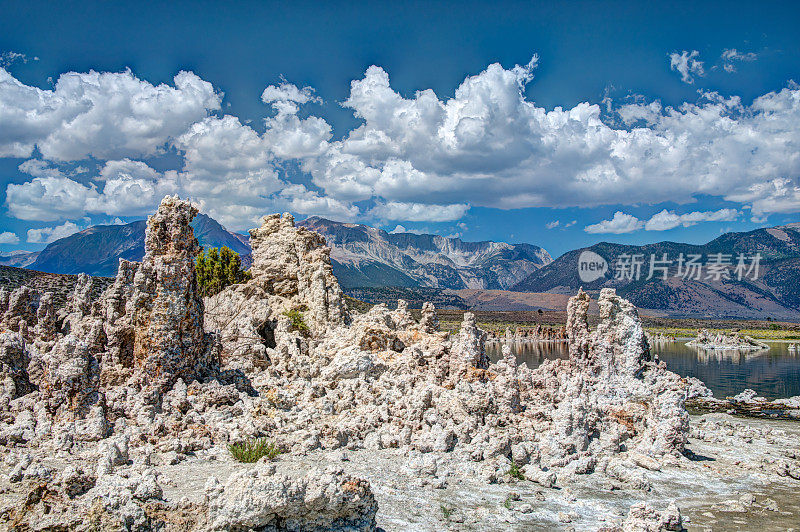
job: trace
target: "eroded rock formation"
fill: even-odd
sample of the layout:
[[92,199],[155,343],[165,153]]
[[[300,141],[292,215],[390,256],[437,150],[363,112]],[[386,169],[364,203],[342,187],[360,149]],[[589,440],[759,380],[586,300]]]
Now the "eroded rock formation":
[[278,474],[274,465],[260,464],[253,469],[233,475],[224,485],[214,478],[210,478],[205,487],[208,508],[204,526],[209,530],[224,530],[265,529],[286,531],[343,530],[358,532],[375,530],[375,518],[378,508],[368,482],[345,475],[342,470],[334,467],[324,471],[312,470],[302,477],[293,479],[287,476]]
[[[26,507],[0,514],[19,523],[49,522],[55,507],[72,529],[83,515],[92,526],[147,530],[178,522],[183,529],[210,530],[256,528],[374,530],[377,504],[368,482],[334,470],[285,475],[263,461],[250,470],[235,470],[226,481],[208,480],[202,500],[166,502],[162,470],[202,456],[227,459],[226,444],[266,436],[292,457],[317,452],[397,452],[413,471],[432,471],[437,486],[444,487],[448,479],[436,456],[449,456],[475,482],[499,482],[514,465],[516,478],[525,478],[545,487],[566,486],[580,475],[596,473],[633,489],[648,489],[648,481],[630,469],[640,463],[653,470],[682,455],[689,435],[686,394],[701,395],[701,386],[671,373],[652,356],[635,307],[606,288],[599,295],[600,324],[592,331],[587,322],[589,296],[580,291],[568,304],[569,360],[546,360],[535,370],[517,362],[506,345],[496,364],[485,355],[485,336],[468,312],[456,334],[439,331],[435,308],[426,303],[417,322],[403,301],[393,311],[380,304],[361,315],[350,316],[330,267],[329,251],[320,235],[295,226],[290,215],[268,215],[251,234],[253,256],[252,280],[230,287],[204,302],[197,297],[194,264],[197,243],[188,224],[197,211],[190,203],[167,197],[148,221],[146,254],[141,264],[122,262],[116,279],[96,302],[90,297],[92,280],[82,276],[65,308],[54,310],[52,300],[23,290],[0,298],[3,323],[17,328],[0,333],[0,376],[2,380],[0,446],[23,451],[13,456],[12,484],[37,483]],[[636,507],[630,522],[681,523],[671,508],[666,514]],[[42,461],[52,453],[69,465],[58,471]]]
[[169,196],[163,200],[156,213],[148,218],[145,243],[145,255],[133,278],[133,289],[131,295],[132,326],[134,330],[133,366],[148,383],[169,387],[179,378],[187,381],[205,376],[216,363],[215,340],[207,336],[203,327],[204,312],[202,299],[197,294],[195,267],[195,257],[200,249],[190,224],[198,210],[188,202]]
[[706,350],[755,350],[768,349],[769,345],[765,343],[752,338],[752,337],[735,332],[729,334],[723,333],[719,333],[715,334],[706,329],[700,329],[695,339],[694,339],[685,344],[688,346]]
[[[306,344],[309,336],[320,337],[330,329],[347,323],[349,318],[344,301],[344,296],[332,272],[329,249],[320,235],[301,227],[296,227],[292,216],[287,213],[282,216],[275,214],[261,218],[261,226],[250,231],[253,264],[250,270],[252,279],[246,283],[232,286],[206,301],[205,325],[207,330],[218,332],[222,340],[222,357],[227,367],[251,371],[262,368],[272,360],[288,357],[297,352],[299,345]],[[290,316],[294,316],[296,323],[292,322]]]

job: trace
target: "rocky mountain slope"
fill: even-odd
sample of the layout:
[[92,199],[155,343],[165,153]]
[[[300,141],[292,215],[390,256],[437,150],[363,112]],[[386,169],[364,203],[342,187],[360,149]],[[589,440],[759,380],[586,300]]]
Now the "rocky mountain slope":
[[4,252],[0,252],[0,265],[24,268],[35,262],[40,252],[32,252],[21,250],[15,250],[17,251]]
[[[103,225],[95,226],[54,242],[41,251],[33,262],[25,266],[31,269],[45,272],[70,274],[85,273],[96,276],[115,276],[120,258],[133,261],[139,261],[144,257],[145,221],[141,220],[122,225]],[[241,255],[246,264],[249,259],[250,249],[245,236],[230,232],[212,218],[200,213],[192,223],[193,228],[200,244],[205,247],[227,246]]]
[[[0,265],[0,293],[4,290],[8,293],[25,286],[39,293],[48,292],[52,294],[53,303],[58,306],[63,305],[74,290],[78,277],[74,275],[57,274],[34,271],[29,269]],[[100,293],[111,284],[113,278],[95,277],[92,292],[92,297],[99,297]]]
[[[395,289],[458,290],[491,291],[497,302],[491,303],[483,296],[469,295],[492,308],[507,304],[518,310],[526,304],[518,298],[493,291],[504,290],[535,293],[571,294],[581,287],[596,295],[602,287],[612,287],[641,308],[660,311],[660,315],[726,318],[766,318],[800,320],[800,223],[740,233],[727,233],[706,244],[698,245],[669,242],[632,246],[605,242],[569,252],[553,261],[545,250],[533,245],[492,242],[465,242],[457,238],[407,233],[394,234],[364,225],[335,222],[315,216],[297,223],[321,234],[331,248],[331,264],[341,286],[349,295],[375,302],[384,300],[353,291]],[[94,227],[52,243],[36,255],[5,257],[11,264],[45,272],[110,276],[115,274],[119,259],[140,260],[144,253],[144,220],[124,225]],[[241,255],[246,266],[251,262],[248,236],[230,232],[210,217],[200,214],[192,224],[200,244],[206,247],[227,246]],[[733,263],[726,268],[730,278],[706,278],[705,272],[699,279],[679,276],[674,260],[681,256],[700,255],[704,263],[717,253],[728,254]],[[607,271],[595,281],[583,282],[578,274],[578,259],[584,251],[594,252],[609,264]],[[639,279],[615,279],[614,260],[623,254],[644,256]],[[762,256],[757,279],[737,279],[733,269],[739,253],[750,255],[758,253]],[[657,275],[647,280],[650,255],[660,258],[665,254],[673,263],[666,280]],[[456,294],[447,295],[449,302],[426,293],[425,297],[448,307],[461,308],[465,305]]]
[[[714,317],[768,317],[797,320],[800,316],[800,223],[761,229],[740,233],[727,233],[706,244],[698,245],[664,242],[638,246],[623,245],[604,242],[566,253],[548,265],[534,272],[511,289],[515,291],[560,293],[569,294],[581,287],[595,293],[605,287],[615,287],[618,292],[641,308],[662,310],[674,315],[702,315]],[[578,267],[579,256],[586,251],[594,252],[608,263],[608,270],[596,280],[588,282],[581,280]],[[615,279],[617,271],[613,262],[625,254],[644,256],[639,279]],[[762,258],[757,276],[750,274],[739,280],[734,271],[739,253],[749,256],[759,253]],[[704,268],[699,279],[694,275],[681,276],[678,270],[677,260],[681,254],[688,259],[689,255],[701,255]],[[725,267],[728,275],[709,276],[707,264],[718,253],[728,255],[732,264]],[[665,253],[672,262],[666,278],[656,270],[654,277],[648,280],[651,254],[660,260]]]
[[427,234],[400,233],[394,234],[364,225],[336,222],[317,217],[311,217],[297,224],[322,234],[332,249],[331,258],[335,274],[344,288],[389,286],[408,287],[506,289],[516,284],[531,273],[552,260],[544,249],[530,244],[511,244],[499,242],[465,242],[460,239]]
[[[340,223],[316,217],[312,217],[297,224],[322,234],[332,249],[332,266],[343,288],[382,287],[425,287],[459,289],[468,288],[507,289],[552,260],[545,250],[531,244],[510,244],[499,242],[465,242],[457,238],[406,233],[394,234],[364,225]],[[99,276],[114,276],[120,258],[138,261],[144,256],[144,220],[123,225],[95,226],[50,244],[36,256],[19,265],[20,258],[8,258],[8,265],[28,267],[39,271],[68,274],[83,273]],[[199,214],[192,224],[200,244],[205,247],[227,246],[241,255],[245,266],[250,265],[250,248],[247,236],[230,232],[208,215]],[[0,264],[5,264],[0,256]]]

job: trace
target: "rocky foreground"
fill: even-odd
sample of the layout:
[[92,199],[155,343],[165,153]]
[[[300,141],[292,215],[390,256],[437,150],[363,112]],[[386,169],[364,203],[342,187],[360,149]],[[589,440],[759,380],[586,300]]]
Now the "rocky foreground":
[[[66,305],[56,309],[51,296],[24,289],[0,295],[0,361],[2,365],[0,448],[2,464],[0,525],[17,530],[343,530],[534,529],[679,530],[683,527],[787,528],[798,511],[800,460],[796,427],[761,421],[747,424],[721,413],[689,419],[686,398],[708,396],[702,382],[680,378],[653,358],[634,306],[605,289],[598,299],[602,323],[592,332],[587,321],[589,297],[580,291],[568,304],[569,360],[547,361],[534,370],[516,364],[509,351],[497,364],[490,363],[483,349],[484,334],[467,313],[457,335],[439,332],[435,308],[426,304],[418,322],[401,302],[393,312],[379,305],[363,315],[349,315],[322,236],[295,225],[291,216],[268,215],[251,233],[253,278],[204,301],[197,296],[193,259],[198,247],[189,224],[197,211],[190,204],[168,196],[147,223],[145,257],[141,263],[122,261],[117,278],[99,299],[91,297],[92,279],[83,276]],[[256,437],[266,437],[286,451],[276,459],[244,464],[232,460],[226,445]]]

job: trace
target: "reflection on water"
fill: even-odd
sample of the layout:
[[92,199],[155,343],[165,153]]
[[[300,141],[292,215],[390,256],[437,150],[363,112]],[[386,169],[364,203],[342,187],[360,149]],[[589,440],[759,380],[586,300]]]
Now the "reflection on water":
[[[525,362],[529,368],[533,368],[538,367],[545,359],[568,359],[568,353],[567,344],[559,342],[541,342],[519,341],[511,341],[509,345],[519,364]],[[498,361],[501,355],[501,342],[495,340],[486,342],[486,353],[492,361]]]
[[[788,350],[788,344],[769,342],[770,350],[750,351],[721,350],[713,351],[704,351],[687,347],[684,340],[672,343],[656,344],[651,348],[667,365],[669,369],[683,376],[691,376],[699,378],[710,388],[716,397],[721,398],[737,394],[746,388],[751,388],[761,395],[770,399],[800,395],[800,353]],[[520,363],[525,362],[531,368],[537,367],[545,359],[567,358],[567,344],[561,343],[511,342],[510,347]],[[501,343],[494,341],[486,344],[487,353],[492,360],[498,360]]]

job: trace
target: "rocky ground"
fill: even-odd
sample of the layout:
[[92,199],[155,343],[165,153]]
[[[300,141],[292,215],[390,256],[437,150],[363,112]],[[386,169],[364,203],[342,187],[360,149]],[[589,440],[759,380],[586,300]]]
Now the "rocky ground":
[[[800,427],[796,423],[736,419],[722,413],[691,417],[690,454],[662,463],[638,454],[620,454],[615,476],[583,475],[579,478],[557,479],[553,486],[508,476],[509,461],[497,460],[490,469],[455,453],[422,453],[401,449],[312,451],[306,454],[280,456],[272,463],[244,464],[234,461],[223,447],[185,455],[173,452],[160,464],[146,468],[138,451],[130,451],[127,462],[115,468],[115,474],[134,479],[150,469],[164,506],[161,511],[177,526],[183,514],[204,505],[216,477],[221,485],[246,472],[267,470],[270,474],[301,478],[314,468],[342,470],[347,474],[368,480],[377,503],[376,525],[387,531],[424,530],[476,530],[497,529],[520,530],[592,530],[621,528],[632,505],[645,500],[654,508],[664,508],[676,501],[688,530],[792,530],[800,513],[799,480],[793,479],[800,471],[785,468],[800,436]],[[25,505],[42,481],[37,477],[11,483],[7,478],[14,474],[16,454],[11,453],[0,469],[4,516]],[[75,457],[43,459],[38,467],[56,470],[85,467],[87,462]]]
[[[295,225],[291,215],[270,215],[250,233],[253,252],[252,279],[204,300],[198,297],[193,261],[198,248],[190,223],[198,210],[187,202],[168,196],[148,221],[143,262],[122,262],[115,282],[95,299],[92,279],[82,276],[64,307],[25,288],[0,294],[0,454],[2,461],[0,526],[15,530],[385,530],[494,529],[680,530],[683,526],[720,529],[787,526],[797,511],[796,493],[800,471],[796,429],[790,425],[744,422],[719,413],[690,420],[685,402],[710,395],[703,383],[671,373],[653,355],[635,307],[608,289],[599,293],[597,328],[589,327],[590,298],[583,292],[569,299],[565,331],[570,359],[546,361],[534,369],[518,364],[507,348],[498,362],[490,363],[484,348],[486,335],[467,312],[456,334],[439,330],[436,308],[426,303],[416,318],[401,300],[393,311],[379,304],[360,316],[351,314],[331,268],[328,248],[320,235]],[[265,437],[284,451],[273,462],[265,458],[252,466],[233,461],[227,445]]]

